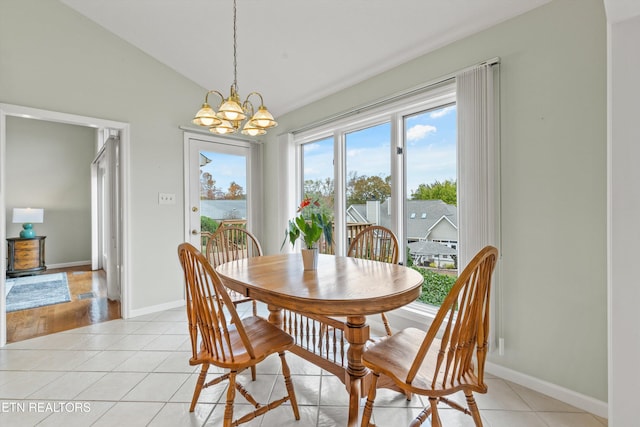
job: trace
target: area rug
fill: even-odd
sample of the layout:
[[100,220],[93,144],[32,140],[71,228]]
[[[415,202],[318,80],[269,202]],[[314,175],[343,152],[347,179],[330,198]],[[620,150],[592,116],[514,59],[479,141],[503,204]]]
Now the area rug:
[[38,275],[7,279],[5,283],[6,289],[6,312],[11,312],[39,307],[71,301],[66,272],[52,274]]

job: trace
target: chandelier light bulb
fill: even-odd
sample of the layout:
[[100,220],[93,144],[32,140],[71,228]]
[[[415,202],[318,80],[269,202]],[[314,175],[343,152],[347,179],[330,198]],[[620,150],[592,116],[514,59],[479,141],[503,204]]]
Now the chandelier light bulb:
[[225,120],[221,120],[221,123],[215,126],[209,128],[210,132],[214,133],[221,134],[221,135],[234,133],[236,129],[229,121]]
[[216,117],[216,112],[205,102],[197,113],[195,117],[192,121],[193,123],[198,125],[207,127],[214,126],[220,124],[221,120]]

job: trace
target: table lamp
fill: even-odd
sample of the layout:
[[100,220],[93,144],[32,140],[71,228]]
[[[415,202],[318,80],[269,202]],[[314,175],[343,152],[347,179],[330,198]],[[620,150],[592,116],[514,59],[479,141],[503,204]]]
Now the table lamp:
[[13,216],[12,223],[22,223],[23,229],[20,233],[20,238],[35,238],[35,233],[33,229],[33,223],[43,223],[43,218],[44,210],[41,208],[13,208]]

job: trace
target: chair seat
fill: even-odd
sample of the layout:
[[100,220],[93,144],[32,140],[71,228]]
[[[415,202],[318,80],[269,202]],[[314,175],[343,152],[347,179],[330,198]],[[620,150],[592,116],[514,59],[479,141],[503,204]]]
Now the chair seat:
[[207,361],[213,363],[217,366],[224,368],[243,368],[252,366],[265,359],[269,355],[287,350],[292,346],[294,342],[292,337],[264,319],[256,316],[243,318],[242,321],[246,334],[253,347],[255,357],[251,358],[245,347],[235,326],[231,324],[228,329],[232,351],[228,351],[228,346],[225,345],[225,354],[233,354],[233,360],[228,359],[224,360],[222,357],[206,353],[202,346],[197,358],[201,361]]
[[[437,358],[440,347],[440,340],[435,339],[429,349],[422,365],[411,384],[406,384],[406,379],[412,364],[426,336],[426,332],[415,328],[407,328],[389,337],[383,338],[367,347],[367,351],[363,353],[363,362],[365,366],[372,368],[392,379],[401,389],[422,395],[427,394],[437,396],[439,391],[443,391],[442,395],[450,394],[454,390],[470,390],[486,394],[487,389],[486,385],[478,386],[478,380],[472,369],[457,378],[454,383],[443,384],[444,370],[447,364],[443,362],[438,372],[434,372],[437,362]],[[434,385],[433,380],[436,374],[437,380]]]

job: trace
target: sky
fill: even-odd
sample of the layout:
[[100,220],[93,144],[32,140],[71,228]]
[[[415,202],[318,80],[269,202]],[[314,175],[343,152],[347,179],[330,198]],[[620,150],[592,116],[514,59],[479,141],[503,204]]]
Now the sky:
[[[436,181],[456,180],[456,105],[410,116],[405,119],[408,197],[421,183],[430,184]],[[390,175],[390,123],[380,125],[346,134],[347,176],[352,172],[366,176],[380,175],[384,177]],[[333,176],[333,138],[308,144],[304,148],[305,156],[304,167],[305,179],[318,180]]]
[[[421,183],[430,184],[436,181],[456,180],[456,106],[449,106],[435,110],[406,117],[406,142],[408,197]],[[390,123],[386,123],[346,134],[347,171],[369,176],[378,175],[385,177],[390,175]],[[201,168],[205,172],[211,173],[220,189],[226,191],[233,180],[246,190],[246,158],[242,156],[204,151],[201,153],[212,161]],[[333,178],[333,138],[304,145],[305,160],[304,165],[305,179],[317,180],[329,177]]]
[[215,185],[223,191],[227,191],[231,182],[233,181],[242,186],[246,193],[246,157],[244,156],[203,151],[200,153],[212,161],[200,168],[204,172],[209,172],[217,183]]

